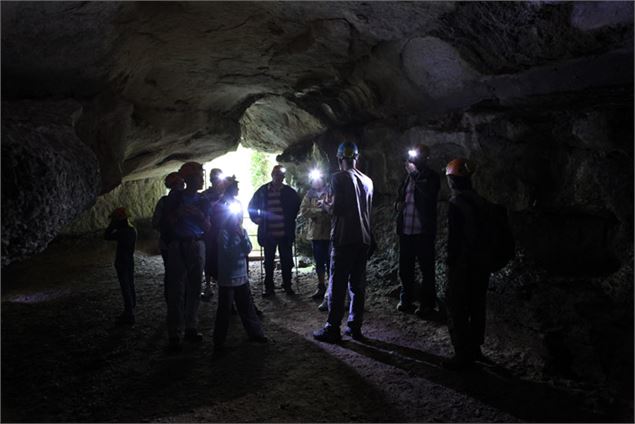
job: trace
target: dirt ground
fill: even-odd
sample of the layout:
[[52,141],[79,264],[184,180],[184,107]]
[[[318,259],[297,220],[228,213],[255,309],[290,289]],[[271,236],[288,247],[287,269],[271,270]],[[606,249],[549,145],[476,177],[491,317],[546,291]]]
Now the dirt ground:
[[365,342],[357,342],[347,338],[338,346],[314,342],[310,333],[324,324],[326,316],[310,298],[316,279],[308,269],[300,273],[297,285],[300,294],[291,298],[281,292],[272,300],[260,299],[258,262],[251,265],[252,288],[257,305],[264,312],[263,325],[271,343],[265,345],[249,343],[237,316],[233,316],[225,355],[213,359],[211,338],[216,302],[200,303],[200,329],[206,337],[200,346],[186,345],[181,354],[166,353],[165,307],[163,299],[163,268],[160,256],[140,252],[136,253],[137,323],[132,327],[116,327],[115,320],[123,304],[112,262],[113,246],[80,240],[69,244],[53,244],[46,252],[2,272],[2,422],[430,422],[595,422],[626,421],[603,410],[591,391],[567,381],[541,381],[537,374],[523,368],[518,352],[502,351],[487,343],[483,351],[495,364],[482,365],[461,373],[446,371],[439,364],[452,353],[447,328],[443,322],[432,322],[395,312],[395,290],[376,289],[371,278],[366,307]]

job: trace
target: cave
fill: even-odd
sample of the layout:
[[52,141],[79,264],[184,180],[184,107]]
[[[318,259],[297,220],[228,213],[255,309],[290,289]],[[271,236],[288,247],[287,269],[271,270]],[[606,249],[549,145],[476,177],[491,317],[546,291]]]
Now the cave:
[[[633,422],[633,147],[634,143],[633,62],[633,2],[17,2],[1,2],[2,35],[1,233],[2,247],[2,422]],[[366,342],[347,340],[336,346],[315,342],[310,334],[326,320],[309,296],[316,282],[300,219],[294,280],[299,295],[270,302],[260,298],[261,269],[258,260],[250,262],[250,280],[270,343],[262,347],[246,343],[237,317],[231,319],[229,355],[213,361],[211,338],[216,297],[199,308],[203,344],[175,356],[166,354],[165,307],[162,290],[163,266],[150,220],[157,200],[166,193],[162,178],[188,161],[206,163],[242,148],[270,156],[287,168],[287,183],[303,195],[309,187],[307,175],[315,165],[331,172],[337,171],[336,148],[343,141],[354,141],[360,148],[359,168],[375,182],[372,225],[379,248],[367,265]],[[405,175],[403,157],[418,142],[430,146],[430,166],[441,178],[435,272],[441,309],[446,279],[448,187],[443,172],[448,161],[461,156],[476,164],[473,185],[483,197],[506,208],[516,245],[515,257],[489,280],[485,353],[493,362],[464,373],[449,372],[438,364],[453,353],[446,323],[426,321],[394,310],[399,297],[398,242],[392,210],[397,188]],[[126,206],[139,233],[134,257],[139,306],[136,326],[124,329],[112,325],[121,303],[113,261],[115,245],[102,239],[112,208]],[[239,159],[223,171],[236,174],[249,164]]]

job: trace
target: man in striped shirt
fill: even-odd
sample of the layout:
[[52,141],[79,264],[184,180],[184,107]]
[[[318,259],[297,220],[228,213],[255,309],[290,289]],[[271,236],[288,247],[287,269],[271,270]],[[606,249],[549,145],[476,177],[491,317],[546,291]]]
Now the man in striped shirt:
[[[436,301],[435,268],[435,242],[437,226],[437,200],[440,187],[440,176],[427,166],[427,161],[430,151],[426,145],[420,144],[409,152],[409,157],[405,165],[407,175],[399,190],[396,204],[397,216],[397,232],[399,236],[399,273],[402,284],[399,303],[396,308],[403,313],[410,313],[414,312],[422,318],[432,318]],[[419,263],[422,274],[421,290],[417,300],[415,279],[415,262]],[[419,300],[420,305],[416,312],[413,302]]]
[[258,225],[258,243],[264,248],[265,282],[265,290],[262,297],[269,297],[275,295],[273,278],[274,270],[274,263],[276,248],[279,251],[283,282],[282,287],[289,296],[295,294],[291,286],[293,262],[292,248],[295,238],[295,226],[300,204],[300,199],[295,190],[289,186],[283,183],[286,171],[281,165],[275,165],[271,173],[272,181],[262,186],[257,190],[249,203],[248,210],[251,220]]

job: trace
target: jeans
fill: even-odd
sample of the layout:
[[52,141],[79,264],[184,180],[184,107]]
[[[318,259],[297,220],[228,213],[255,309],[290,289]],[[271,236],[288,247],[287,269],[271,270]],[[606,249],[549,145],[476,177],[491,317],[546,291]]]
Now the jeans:
[[282,272],[283,288],[291,288],[293,261],[292,243],[287,237],[275,238],[266,237],[264,247],[265,283],[265,291],[274,291],[274,285],[273,277],[274,273],[274,263],[276,248],[278,248]]
[[420,294],[418,299],[422,308],[434,308],[436,301],[435,268],[435,235],[418,234],[416,235],[399,235],[399,273],[402,285],[401,287],[400,300],[402,304],[412,304],[416,299],[415,268],[415,263],[418,262],[422,273],[422,278]]
[[319,274],[323,274],[326,270],[330,268],[330,240],[313,240],[312,243],[314,259],[315,260],[316,272]]
[[253,303],[249,283],[240,286],[232,287],[219,286],[218,299],[218,305],[213,336],[214,344],[218,347],[222,346],[226,338],[231,314],[231,308],[234,301],[243,325],[249,337],[263,337],[264,333]]
[[124,303],[124,313],[129,316],[133,315],[136,304],[136,295],[134,281],[134,262],[132,258],[129,262],[115,262],[115,267],[120,285],[122,295]]
[[175,240],[169,243],[168,259],[166,270],[167,294],[167,324],[169,337],[177,337],[184,323],[186,329],[196,329],[198,320],[198,309],[200,301],[201,284],[205,259],[205,243],[200,240],[181,241]]
[[327,327],[339,328],[345,312],[345,296],[348,289],[350,299],[349,314],[347,324],[350,328],[360,329],[362,325],[365,300],[366,276],[366,265],[369,246],[362,244],[355,244],[338,247],[333,247],[331,255],[331,268],[329,286],[327,295],[329,308],[327,320]]

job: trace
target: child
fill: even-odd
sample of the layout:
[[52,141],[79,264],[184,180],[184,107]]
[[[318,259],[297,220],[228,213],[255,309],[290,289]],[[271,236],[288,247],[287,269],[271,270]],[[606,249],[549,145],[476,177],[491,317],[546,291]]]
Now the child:
[[245,230],[242,226],[242,209],[235,199],[232,203],[226,204],[227,209],[223,220],[220,224],[220,229],[218,237],[218,253],[219,277],[218,282],[219,292],[217,313],[213,337],[215,352],[219,353],[223,348],[227,333],[232,305],[235,301],[241,320],[250,340],[260,343],[266,343],[267,339],[264,334],[253,303],[247,273],[247,256],[252,249],[252,245]]
[[115,262],[114,264],[120,284],[121,289],[124,302],[124,310],[121,316],[117,319],[118,324],[127,325],[131,325],[135,323],[134,310],[136,303],[136,297],[134,283],[134,253],[137,234],[135,229],[128,221],[129,216],[125,208],[117,208],[110,215],[111,221],[109,226],[105,231],[104,238],[107,240],[117,240],[117,245]]

